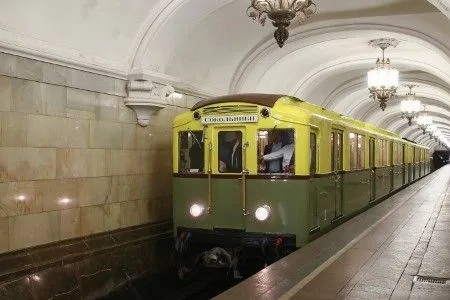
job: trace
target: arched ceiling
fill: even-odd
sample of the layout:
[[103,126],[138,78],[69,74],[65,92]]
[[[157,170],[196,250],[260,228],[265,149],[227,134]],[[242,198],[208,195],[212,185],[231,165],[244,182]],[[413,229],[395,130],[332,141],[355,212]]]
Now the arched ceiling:
[[169,82],[179,89],[187,89],[206,96],[242,92],[263,92],[291,94],[343,114],[375,124],[411,139],[422,139],[434,147],[436,143],[419,135],[416,125],[410,127],[400,118],[399,102],[407,90],[403,85],[399,88],[397,97],[389,101],[386,111],[382,112],[375,101],[369,97],[366,82],[366,71],[373,67],[380,51],[367,45],[369,40],[382,37],[395,38],[401,41],[397,47],[387,49],[386,54],[400,71],[400,83],[419,85],[414,90],[436,121],[443,134],[450,138],[450,0],[351,0],[345,1],[315,0],[319,12],[301,26],[294,24],[289,28],[290,36],[283,48],[279,49],[273,38],[274,27],[268,22],[264,28],[246,16],[249,0],[82,0],[74,1],[40,0],[0,0],[0,51],[16,54],[125,79],[133,74],[145,74],[163,82]]

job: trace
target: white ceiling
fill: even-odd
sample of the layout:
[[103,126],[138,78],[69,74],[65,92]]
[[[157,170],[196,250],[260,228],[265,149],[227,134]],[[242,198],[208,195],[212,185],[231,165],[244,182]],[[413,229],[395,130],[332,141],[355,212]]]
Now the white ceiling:
[[[415,128],[409,127],[399,117],[399,98],[391,101],[385,112],[381,111],[375,101],[369,98],[366,83],[366,71],[373,66],[381,51],[367,45],[370,38],[393,37],[400,41],[398,47],[387,49],[387,54],[401,73],[400,82],[417,84],[415,91],[436,119],[444,134],[450,137],[450,0],[349,0],[345,1],[327,0],[315,0],[319,12],[305,24],[300,26],[293,24],[290,29],[290,37],[282,49],[278,48],[273,38],[274,27],[268,22],[264,28],[245,15],[250,0],[80,0],[70,1],[48,0],[0,0],[0,51],[21,55],[122,78],[138,73],[145,73],[178,86],[209,95],[243,92],[268,92],[287,93],[350,116],[370,122],[409,137],[420,139]],[[404,95],[406,89],[402,87],[397,94]],[[437,143],[427,140],[432,147]]]

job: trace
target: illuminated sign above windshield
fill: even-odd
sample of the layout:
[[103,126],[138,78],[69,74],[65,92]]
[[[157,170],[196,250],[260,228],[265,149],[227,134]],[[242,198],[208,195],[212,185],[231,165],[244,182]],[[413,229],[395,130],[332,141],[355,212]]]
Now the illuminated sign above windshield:
[[223,116],[205,116],[201,118],[201,123],[204,124],[218,124],[239,123],[254,123],[258,121],[258,116],[259,115],[256,114],[252,115],[245,115]]

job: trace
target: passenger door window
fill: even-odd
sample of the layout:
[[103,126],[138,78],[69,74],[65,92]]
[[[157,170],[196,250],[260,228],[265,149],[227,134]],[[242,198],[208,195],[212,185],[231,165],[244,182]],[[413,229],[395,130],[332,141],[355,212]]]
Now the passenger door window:
[[180,173],[202,173],[204,170],[204,150],[203,135],[203,131],[190,131],[186,132],[179,132],[179,165],[178,169]]
[[222,131],[218,133],[219,150],[218,148],[219,162],[218,169],[220,173],[242,173],[242,131]]

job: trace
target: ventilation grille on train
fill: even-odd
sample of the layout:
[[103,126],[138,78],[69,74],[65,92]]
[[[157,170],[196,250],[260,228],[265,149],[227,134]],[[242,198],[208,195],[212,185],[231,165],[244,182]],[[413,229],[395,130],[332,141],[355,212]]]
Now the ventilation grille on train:
[[237,106],[220,106],[208,107],[203,109],[203,115],[212,115],[231,114],[248,114],[257,113],[257,106],[253,105],[239,105]]

